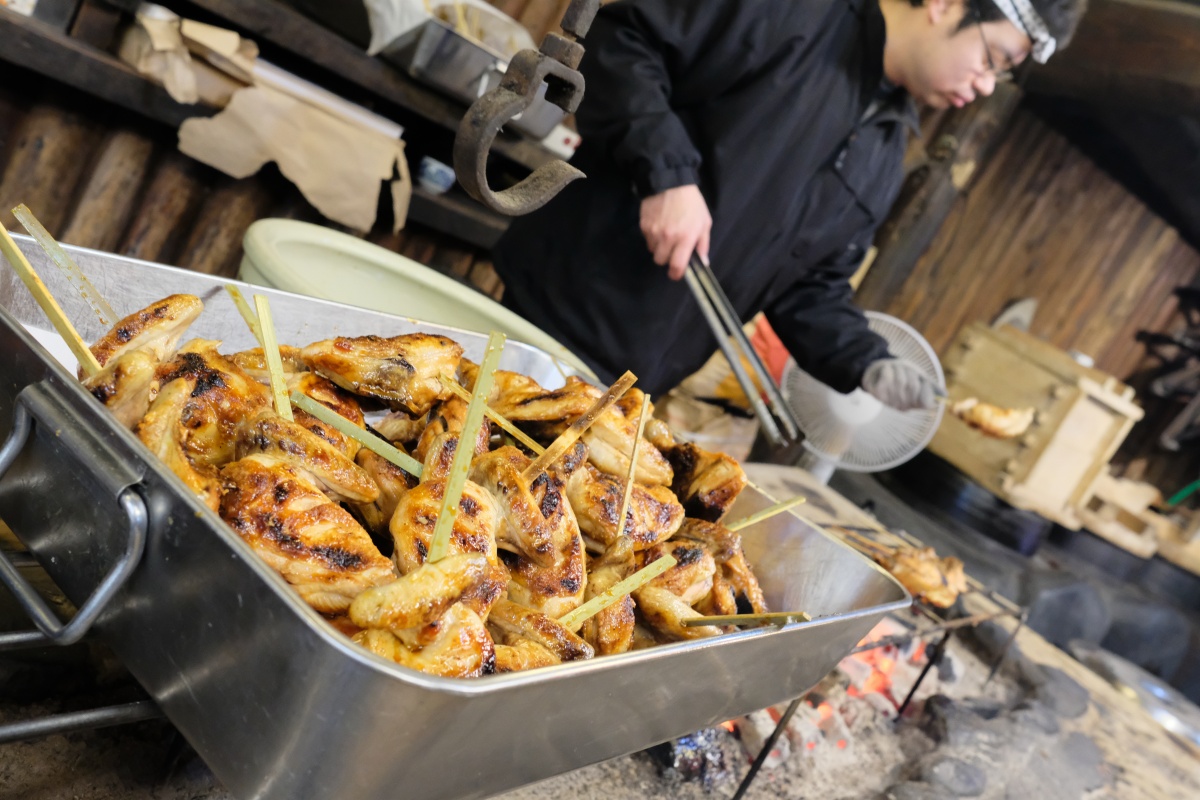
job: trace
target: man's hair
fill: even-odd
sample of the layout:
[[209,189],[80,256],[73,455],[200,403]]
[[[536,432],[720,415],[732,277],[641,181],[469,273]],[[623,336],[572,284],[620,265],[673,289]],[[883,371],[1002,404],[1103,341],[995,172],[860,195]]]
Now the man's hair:
[[[1056,41],[1056,52],[1065,48],[1070,42],[1081,19],[1087,9],[1087,0],[1029,0]],[[1008,19],[991,0],[964,0],[966,11],[959,28],[965,28],[978,22],[999,21]],[[924,6],[924,0],[908,0],[914,6]]]

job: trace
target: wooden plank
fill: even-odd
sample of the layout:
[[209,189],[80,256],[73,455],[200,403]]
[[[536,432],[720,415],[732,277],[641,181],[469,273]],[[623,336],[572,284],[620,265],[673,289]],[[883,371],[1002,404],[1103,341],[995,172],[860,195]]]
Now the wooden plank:
[[1088,8],[1069,47],[1046,64],[1032,69],[1028,81],[1028,90],[1048,94],[1081,98],[1106,107],[1131,107],[1192,116],[1200,115],[1200,10],[1195,4],[1168,0],[1090,0]]
[[184,120],[192,116],[212,114],[215,109],[199,104],[190,106],[177,103],[159,86],[146,79],[114,57],[85,43],[74,40],[49,26],[0,7],[0,60],[31,70],[148,117],[177,127]]
[[100,50],[109,52],[113,51],[118,31],[123,22],[121,12],[117,9],[98,0],[82,0],[69,30],[71,38],[87,44]]
[[178,266],[200,272],[228,277],[235,277],[242,255],[242,240],[247,228],[271,206],[272,197],[262,181],[254,178],[237,180],[226,179],[210,194],[199,211],[190,236],[181,250]]
[[0,180],[0,224],[11,229],[16,225],[10,209],[25,202],[53,235],[57,236],[62,229],[74,202],[76,187],[87,165],[96,141],[101,133],[87,117],[51,103],[40,103],[29,111],[16,135]]
[[453,191],[437,196],[416,185],[414,189],[408,216],[409,220],[444,232],[456,238],[482,248],[492,248],[510,224],[509,218],[491,211],[461,192]]
[[[268,42],[417,115],[450,130],[456,130],[466,110],[464,105],[419,84],[405,74],[380,59],[368,56],[351,43],[295,10],[276,0],[189,0],[185,2],[168,3],[173,9],[185,11],[187,5],[202,8],[261,41]],[[531,169],[557,157],[534,141],[506,134],[496,138],[493,152]]]
[[138,199],[139,191],[149,169],[154,143],[141,133],[128,129],[112,131],[100,148],[90,175],[83,184],[78,203],[60,238],[65,243],[107,251],[111,251],[117,247]]
[[199,209],[208,188],[202,175],[216,173],[173,150],[166,153],[156,165],[116,252],[136,258],[177,264],[176,248],[188,233],[188,224]]

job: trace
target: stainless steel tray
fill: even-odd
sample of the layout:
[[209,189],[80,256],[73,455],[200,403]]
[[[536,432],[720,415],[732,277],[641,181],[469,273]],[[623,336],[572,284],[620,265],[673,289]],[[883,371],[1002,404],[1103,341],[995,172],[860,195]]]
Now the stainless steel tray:
[[[18,401],[34,412],[33,433],[0,483],[0,513],[74,602],[81,604],[130,545],[118,496],[138,495],[149,509],[145,547],[130,577],[100,615],[95,627],[233,794],[242,798],[372,800],[402,796],[429,798],[481,797],[630,752],[803,693],[827,673],[886,612],[907,606],[910,597],[892,578],[862,556],[787,513],[744,534],[746,549],[772,608],[808,610],[814,621],[770,630],[757,630],[528,672],[465,681],[424,675],[375,657],[334,631],[76,383],[18,323],[47,329],[48,323],[6,267],[0,271],[0,435],[8,436]],[[170,292],[192,292],[206,299],[206,309],[191,334],[225,339],[229,352],[252,343],[213,277],[71,248],[84,271],[119,313],[128,313]],[[282,342],[301,343],[335,334],[391,334],[419,330],[449,333],[478,359],[484,343],[481,336],[279,292],[255,289],[270,296]],[[88,339],[102,331],[59,273],[27,238],[19,244]],[[503,363],[555,386],[563,380],[547,355],[527,346],[511,345]],[[772,500],[748,489],[731,512],[736,517],[764,507]]]

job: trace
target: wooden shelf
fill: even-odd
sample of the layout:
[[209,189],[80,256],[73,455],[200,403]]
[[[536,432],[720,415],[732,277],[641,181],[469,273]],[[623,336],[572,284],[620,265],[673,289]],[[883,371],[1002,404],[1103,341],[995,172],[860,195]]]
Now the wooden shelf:
[[[416,82],[401,71],[377,58],[369,56],[352,43],[278,0],[184,0],[187,4],[207,11],[256,40],[268,42],[381,98],[387,100],[451,131],[455,131],[466,111],[466,106]],[[496,139],[491,151],[531,170],[557,157],[538,143],[518,136],[501,134]],[[179,1],[164,0],[164,4],[187,16]]]
[[[48,25],[4,9],[0,9],[0,59],[32,71],[175,128],[189,117],[211,115],[218,110],[210,106],[181,104],[172,99],[162,87],[144,77],[112,55],[74,39]],[[507,227],[509,219],[488,209],[459,191],[436,196],[415,185],[409,213],[410,220],[483,248],[490,248]]]

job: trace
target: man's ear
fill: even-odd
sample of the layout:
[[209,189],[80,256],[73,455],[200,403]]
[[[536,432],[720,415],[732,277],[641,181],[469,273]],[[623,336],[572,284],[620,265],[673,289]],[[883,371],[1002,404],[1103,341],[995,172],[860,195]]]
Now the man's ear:
[[958,5],[954,0],[924,0],[925,13],[930,23],[936,26],[943,19],[953,6]]

